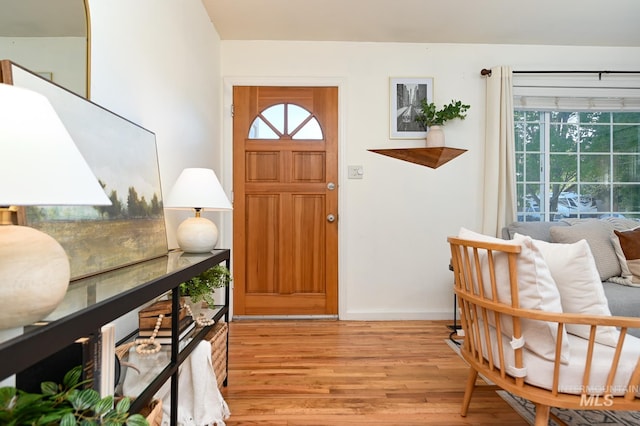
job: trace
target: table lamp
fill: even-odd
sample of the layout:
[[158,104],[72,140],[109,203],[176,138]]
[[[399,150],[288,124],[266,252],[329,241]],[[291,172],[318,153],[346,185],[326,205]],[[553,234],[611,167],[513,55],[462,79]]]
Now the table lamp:
[[46,97],[33,91],[5,84],[0,84],[0,210],[4,210],[0,217],[0,329],[8,329],[30,324],[47,316],[64,298],[69,283],[70,273],[69,260],[64,250],[54,238],[38,230],[25,226],[14,225],[12,219],[12,206],[53,205],[107,205],[112,204],[82,156],[65,127]]
[[179,247],[185,252],[192,253],[202,253],[209,252],[215,248],[219,234],[216,225],[211,221],[201,216],[201,210],[232,210],[232,206],[213,170],[204,168],[186,168],[181,173],[164,203],[164,207],[170,209],[195,209],[195,217],[188,218],[179,225],[176,236]]

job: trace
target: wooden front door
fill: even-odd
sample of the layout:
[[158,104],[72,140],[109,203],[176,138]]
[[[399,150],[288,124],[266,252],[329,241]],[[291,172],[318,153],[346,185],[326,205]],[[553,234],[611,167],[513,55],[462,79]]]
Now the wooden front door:
[[234,316],[337,315],[338,247],[338,196],[337,179],[338,89],[334,87],[261,87],[235,86],[233,92],[234,116],[233,120],[234,242]]

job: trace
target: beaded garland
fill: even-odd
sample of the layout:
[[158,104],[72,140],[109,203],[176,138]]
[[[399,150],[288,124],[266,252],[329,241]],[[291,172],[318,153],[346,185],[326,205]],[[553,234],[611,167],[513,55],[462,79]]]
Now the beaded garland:
[[212,319],[207,319],[204,315],[203,313],[200,313],[198,317],[196,319],[194,316],[190,306],[188,304],[184,304],[187,311],[187,314],[193,318],[198,326],[208,326],[213,324],[216,322]]
[[[156,353],[161,350],[161,344],[155,341],[161,325],[164,314],[159,314],[159,315],[150,338],[146,339],[136,339],[136,352],[143,355],[148,355]],[[209,326],[216,322],[212,319],[207,319],[202,312],[195,319],[191,307],[187,304],[185,304],[187,314],[193,318],[198,326]]]
[[164,314],[160,314],[157,320],[153,331],[150,338],[146,339],[138,339],[134,342],[137,344],[136,348],[136,352],[143,355],[147,355],[156,353],[160,351],[161,347],[160,343],[156,342],[155,339],[156,338],[161,325]]

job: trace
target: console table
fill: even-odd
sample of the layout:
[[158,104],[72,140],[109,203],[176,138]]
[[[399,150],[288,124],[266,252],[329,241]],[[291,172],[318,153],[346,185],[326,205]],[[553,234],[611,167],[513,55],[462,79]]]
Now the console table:
[[[0,365],[0,379],[6,378],[25,369],[66,347],[80,338],[94,333],[104,325],[111,322],[168,292],[172,293],[173,312],[179,312],[179,284],[220,263],[230,269],[230,249],[220,249],[204,254],[188,254],[177,251],[169,252],[164,256],[72,282],[62,303],[43,321],[27,327],[15,337],[0,343],[0,359],[4,360]],[[171,401],[178,401],[178,368],[205,336],[212,326],[196,328],[188,343],[180,349],[177,340],[178,316],[174,314],[173,327],[174,344],[170,348],[170,360],[167,364],[132,403],[130,412],[138,412],[150,402],[154,395],[167,380],[171,378]],[[223,319],[228,322],[230,291],[226,287],[223,305],[217,305],[208,311],[216,322]],[[172,402],[172,425],[177,423],[177,404]]]

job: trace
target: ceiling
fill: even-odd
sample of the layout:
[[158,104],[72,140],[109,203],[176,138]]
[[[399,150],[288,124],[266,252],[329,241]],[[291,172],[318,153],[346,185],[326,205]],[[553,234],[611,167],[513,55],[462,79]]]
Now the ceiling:
[[527,44],[593,46],[640,46],[640,0],[395,0],[202,0],[205,7],[222,40],[274,40],[445,43]]
[[[201,0],[222,40],[270,40],[451,43],[523,44],[606,46],[640,46],[640,0],[267,0]],[[82,36],[86,30],[83,9],[84,0],[0,0],[0,36]]]

